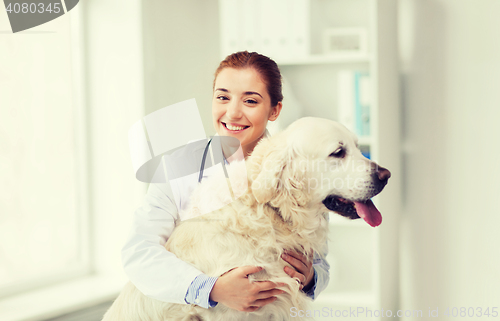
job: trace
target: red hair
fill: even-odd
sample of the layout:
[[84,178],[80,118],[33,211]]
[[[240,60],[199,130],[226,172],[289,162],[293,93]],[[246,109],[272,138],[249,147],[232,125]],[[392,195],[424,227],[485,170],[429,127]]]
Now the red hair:
[[220,64],[215,72],[214,85],[215,89],[215,81],[219,73],[225,68],[232,68],[236,69],[251,68],[255,69],[260,75],[266,85],[266,87],[271,99],[271,106],[273,107],[283,100],[282,89],[282,79],[280,71],[276,62],[269,58],[256,52],[241,51],[232,54],[226,57]]

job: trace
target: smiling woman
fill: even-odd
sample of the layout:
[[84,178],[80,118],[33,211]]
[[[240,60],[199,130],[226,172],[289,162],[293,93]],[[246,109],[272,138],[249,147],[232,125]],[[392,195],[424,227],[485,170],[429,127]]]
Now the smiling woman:
[[[264,83],[256,70],[252,68],[240,69],[226,68],[219,73],[216,82],[216,87],[213,98],[212,109],[214,126],[218,134],[222,136],[230,136],[239,139],[243,149],[244,155],[247,155],[264,135],[268,119],[274,121],[278,116],[281,109],[281,102],[272,108],[270,98]],[[247,90],[251,87],[251,91]]]
[[277,65],[270,59],[256,53],[240,52],[229,56],[220,64],[215,74],[212,110],[213,125],[219,135],[235,137],[240,140],[245,157],[252,150],[260,139],[264,136],[267,122],[277,120],[282,107],[281,76]]
[[[184,177],[182,181],[177,182],[169,187],[164,184],[151,184],[142,207],[136,210],[134,224],[128,240],[122,250],[124,269],[134,286],[147,297],[162,302],[181,304],[194,304],[207,309],[215,307],[219,304],[238,311],[252,312],[277,300],[277,295],[284,294],[274,282],[249,283],[249,275],[259,272],[262,268],[258,266],[245,266],[244,262],[217,276],[207,274],[169,251],[165,251],[165,244],[177,227],[177,222],[190,205],[193,191],[201,180]],[[219,135],[237,138],[240,142],[245,156],[250,155],[257,144],[266,134],[266,126],[269,121],[276,120],[282,108],[281,77],[277,64],[269,58],[254,52],[243,51],[232,54],[221,62],[215,74],[212,102],[212,116],[214,128]],[[313,299],[327,286],[329,266],[322,255],[316,254],[310,257],[295,251],[291,251],[281,258],[291,265],[284,268],[284,273],[300,284],[299,289]],[[123,320],[121,303],[116,303],[106,315],[105,320]],[[203,147],[198,156],[195,151],[189,155],[196,159],[202,159]],[[216,173],[212,168],[207,168],[205,178]],[[212,190],[213,198],[220,196],[216,191]],[[120,298],[115,302],[121,302]]]

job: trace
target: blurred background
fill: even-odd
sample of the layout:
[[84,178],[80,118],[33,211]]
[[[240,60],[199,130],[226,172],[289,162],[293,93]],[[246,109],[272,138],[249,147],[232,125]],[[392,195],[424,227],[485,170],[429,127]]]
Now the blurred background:
[[[316,310],[325,307],[342,310],[360,307],[373,310],[402,311],[395,319],[409,320],[466,318],[471,319],[495,318],[500,306],[500,250],[500,212],[495,200],[500,192],[500,126],[494,124],[500,117],[500,2],[496,0],[171,0],[83,0],[69,13],[40,26],[13,35],[6,12],[0,11],[0,320],[98,321],[127,279],[121,268],[120,251],[131,226],[133,212],[140,204],[148,186],[135,179],[128,148],[128,129],[144,116],[169,105],[195,97],[207,135],[212,135],[211,110],[213,75],[220,61],[228,54],[240,50],[258,51],[276,60],[284,77],[284,108],[279,120],[268,128],[273,132],[281,129],[300,116],[317,116],[341,121],[357,133],[364,153],[393,172],[389,186],[376,200],[385,220],[380,228],[372,229],[358,222],[345,222],[332,216],[329,261],[332,267],[329,287],[312,305]],[[354,319],[379,320],[382,316],[361,314]]]

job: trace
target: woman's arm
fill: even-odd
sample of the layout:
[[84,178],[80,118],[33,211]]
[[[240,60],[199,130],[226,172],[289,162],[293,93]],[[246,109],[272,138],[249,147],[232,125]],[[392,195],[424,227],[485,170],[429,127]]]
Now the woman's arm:
[[122,250],[122,260],[125,271],[132,283],[144,294],[149,297],[166,302],[186,304],[185,298],[188,289],[194,279],[202,273],[192,265],[179,259],[172,253],[165,250],[164,245],[175,227],[175,220],[177,216],[177,208],[167,184],[151,184],[141,206],[135,212],[132,230],[125,245]]
[[122,250],[122,259],[125,271],[132,283],[145,295],[151,298],[166,302],[185,304],[192,303],[206,308],[213,307],[219,302],[231,308],[242,311],[253,311],[259,307],[274,301],[274,296],[284,292],[275,288],[279,286],[272,282],[265,282],[249,283],[248,274],[258,272],[260,268],[256,267],[239,267],[218,278],[209,277],[190,264],[181,260],[165,249],[164,245],[175,227],[175,220],[178,216],[177,209],[168,185],[164,184],[151,184],[141,207],[136,210],[131,234]]

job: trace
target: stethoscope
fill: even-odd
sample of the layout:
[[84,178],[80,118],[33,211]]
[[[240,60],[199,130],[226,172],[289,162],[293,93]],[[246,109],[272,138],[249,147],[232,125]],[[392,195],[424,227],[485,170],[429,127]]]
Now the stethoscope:
[[[200,167],[198,182],[200,184],[202,180],[205,167],[205,163],[208,151],[211,143],[213,139],[213,136],[208,142],[204,150],[203,156],[202,157],[202,161]],[[215,144],[219,146],[220,148],[220,158],[222,165],[224,174],[226,178],[229,178],[226,168],[226,161],[222,151],[222,145],[220,139],[216,139],[216,140]],[[215,164],[213,158],[212,159],[212,166],[216,165]]]
[[[204,169],[205,165],[205,162],[207,154],[210,144],[212,140],[212,137],[208,142],[204,150],[203,157],[202,155],[202,160],[200,168],[199,178],[198,179],[198,183],[201,183],[203,176]],[[224,169],[225,171],[225,166]]]

